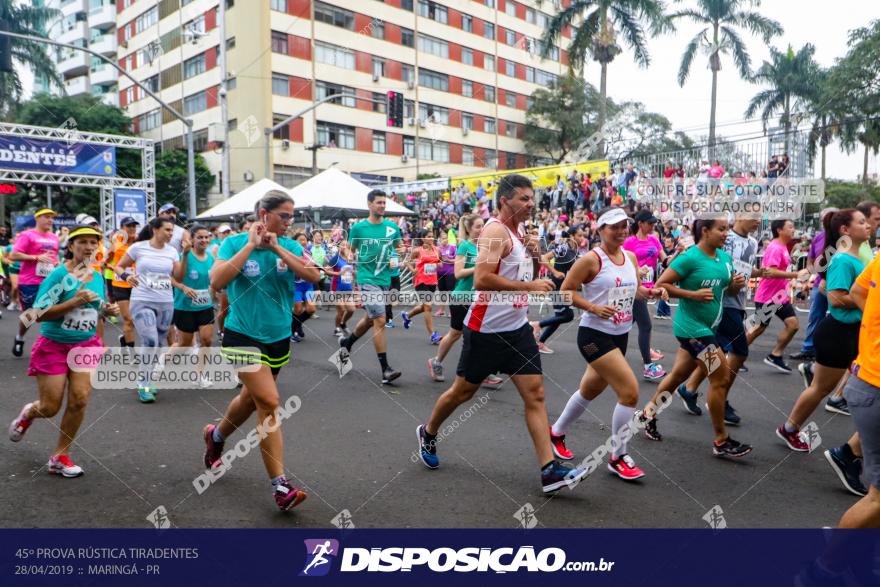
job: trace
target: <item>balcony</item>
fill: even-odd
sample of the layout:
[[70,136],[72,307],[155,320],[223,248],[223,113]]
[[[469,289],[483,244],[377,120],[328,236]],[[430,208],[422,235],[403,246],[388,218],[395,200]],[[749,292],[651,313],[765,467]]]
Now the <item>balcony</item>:
[[87,72],[90,61],[89,55],[81,51],[74,51],[64,56],[63,60],[58,62],[57,67],[58,72],[63,76],[68,77],[73,77],[81,75]]
[[74,41],[88,39],[88,29],[86,21],[80,21],[71,25],[61,32],[56,39],[58,42],[70,44]]
[[65,90],[68,95],[73,96],[88,93],[90,93],[89,77],[85,75],[69,79],[64,82]]
[[93,86],[98,85],[102,86],[115,85],[118,79],[118,72],[113,68],[106,64],[104,64],[91,69],[89,77],[90,81]]
[[106,2],[98,6],[90,8],[88,14],[88,23],[89,27],[104,30],[115,27],[116,23],[116,6]]
[[63,18],[80,12],[86,12],[88,9],[88,4],[87,0],[62,0],[62,1],[59,7]]
[[108,56],[115,57],[117,49],[117,39],[115,34],[106,34],[92,37],[89,44],[90,49],[100,54]]

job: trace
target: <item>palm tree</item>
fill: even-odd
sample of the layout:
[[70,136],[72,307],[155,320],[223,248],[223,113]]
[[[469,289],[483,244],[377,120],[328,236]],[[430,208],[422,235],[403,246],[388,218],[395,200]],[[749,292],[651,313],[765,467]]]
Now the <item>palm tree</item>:
[[[542,56],[547,58],[553,45],[567,28],[577,21],[578,25],[574,28],[574,35],[568,47],[570,70],[581,72],[589,55],[600,64],[600,108],[597,122],[600,129],[604,127],[607,115],[607,67],[622,50],[618,43],[618,36],[622,37],[624,44],[632,50],[635,61],[642,67],[650,65],[650,57],[647,47],[645,23],[649,33],[655,34],[671,28],[662,0],[573,0],[569,6],[559,11],[551,20],[542,41]],[[599,156],[604,155],[604,139],[598,145]]]
[[[0,0],[0,21],[4,21],[9,32],[46,38],[45,24],[60,14],[60,10],[39,6],[33,6],[13,0]],[[46,45],[35,42],[12,38],[10,42],[12,58],[20,66],[30,67],[35,74],[44,76],[52,83],[60,87],[63,83],[46,49]],[[6,114],[11,106],[20,100],[23,88],[17,71],[7,72],[0,71],[0,114]]]
[[833,88],[828,81],[829,71],[824,69],[819,69],[817,77],[817,92],[809,101],[809,109],[813,117],[812,125],[808,137],[807,154],[811,162],[815,160],[817,149],[821,150],[821,179],[826,180],[826,149],[840,132],[842,117],[835,107],[833,97]]
[[756,94],[750,101],[745,112],[745,118],[751,118],[761,109],[761,118],[765,131],[769,121],[777,112],[781,112],[780,121],[784,127],[785,147],[784,152],[788,152],[793,108],[806,105],[817,98],[819,93],[819,67],[813,58],[815,47],[808,43],[796,53],[790,45],[784,53],[775,48],[770,48],[771,60],[764,62],[751,79],[752,83],[763,83],[771,87]]
[[743,80],[751,78],[751,59],[737,27],[746,29],[754,35],[759,35],[766,44],[774,36],[782,33],[783,29],[780,23],[748,9],[760,6],[760,0],[697,0],[697,8],[680,10],[670,15],[670,20],[687,19],[701,25],[706,25],[687,45],[682,57],[678,74],[678,82],[681,87],[687,80],[697,50],[702,47],[708,55],[712,78],[710,117],[708,142],[710,153],[714,149],[717,99],[717,77],[721,67],[721,55],[730,54]]

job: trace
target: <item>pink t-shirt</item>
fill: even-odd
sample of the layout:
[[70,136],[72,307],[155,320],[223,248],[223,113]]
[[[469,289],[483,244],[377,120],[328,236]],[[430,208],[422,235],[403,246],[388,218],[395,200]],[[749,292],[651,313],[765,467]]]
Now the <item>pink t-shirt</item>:
[[623,248],[632,252],[636,255],[638,262],[639,268],[648,267],[648,272],[642,278],[640,270],[640,281],[643,286],[647,288],[653,287],[656,275],[657,264],[659,259],[659,254],[662,249],[662,245],[659,240],[655,235],[651,234],[643,241],[636,235],[628,237],[623,244]]
[[58,236],[51,232],[47,233],[42,233],[33,228],[19,234],[14,244],[13,251],[29,255],[41,255],[47,252],[51,258],[51,263],[42,263],[35,261],[24,261],[20,262],[19,282],[22,285],[38,285],[54,270],[58,263],[59,240]]
[[[761,303],[775,302],[782,304],[789,300],[785,291],[789,282],[789,278],[761,278],[755,293],[755,301]],[[763,257],[762,268],[773,268],[784,271],[788,271],[791,264],[791,258],[787,247],[775,239],[767,246]]]
[[720,165],[714,165],[710,167],[708,172],[708,176],[714,179],[717,179],[722,177],[725,171],[724,167]]

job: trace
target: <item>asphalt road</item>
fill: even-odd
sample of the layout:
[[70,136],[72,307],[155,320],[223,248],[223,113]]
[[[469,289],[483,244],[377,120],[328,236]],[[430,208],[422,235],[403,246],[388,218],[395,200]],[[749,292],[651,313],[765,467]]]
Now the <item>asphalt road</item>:
[[[415,432],[446,385],[429,380],[425,359],[433,353],[420,317],[408,332],[399,327],[388,331],[390,363],[404,372],[394,386],[380,386],[378,364],[369,340],[354,345],[354,370],[340,380],[327,358],[336,347],[330,310],[307,323],[307,340],[293,346],[293,359],[278,379],[283,398],[297,394],[303,405],[283,424],[287,477],[310,493],[309,500],[289,514],[278,513],[258,451],[236,459],[230,471],[200,495],[192,481],[203,472],[201,427],[218,419],[235,390],[164,390],[155,404],[140,405],[134,391],[94,390],[72,456],[87,474],[70,480],[47,475],[45,464],[56,439],[60,418],[37,421],[18,445],[0,438],[0,523],[4,527],[152,527],[147,517],[161,505],[175,527],[329,527],[344,509],[354,527],[520,527],[516,513],[528,503],[540,527],[707,527],[703,515],[718,505],[728,527],[819,527],[833,524],[857,498],[844,491],[820,452],[845,440],[853,430],[851,419],[818,410],[813,416],[822,439],[821,449],[809,454],[790,452],[774,434],[803,387],[799,374],[782,374],[761,363],[780,327],[778,320],[754,346],[749,373],[739,376],[730,399],[744,420],[733,436],[754,445],[754,452],[737,462],[712,457],[709,417],[687,415],[677,400],[662,416],[663,443],[639,437],[630,442],[630,454],[648,475],[641,481],[629,484],[600,469],[573,491],[564,489],[551,499],[541,495],[536,459],[524,423],[521,400],[509,380],[498,391],[481,390],[475,398],[479,406],[460,418],[453,434],[439,446],[442,468],[431,472],[414,460]],[[37,332],[30,332],[24,359],[10,355],[17,312],[5,311],[0,324],[0,421],[5,427],[25,403],[36,398],[36,380],[27,376],[27,356]],[[575,346],[576,322],[562,327],[550,343],[556,354],[543,356],[546,400],[551,420],[560,413],[586,366]],[[580,459],[607,440],[615,397],[608,389],[568,434],[568,445]],[[669,321],[655,321],[653,344],[668,355],[662,363],[669,367],[677,345]],[[633,369],[641,367],[633,332],[627,357]],[[456,347],[446,361],[447,380],[451,380],[459,353]],[[255,425],[253,419],[226,444],[231,447]],[[655,384],[641,381],[642,401],[651,395]],[[799,348],[807,315],[799,314],[803,328],[790,348]],[[442,333],[449,319],[437,319]]]

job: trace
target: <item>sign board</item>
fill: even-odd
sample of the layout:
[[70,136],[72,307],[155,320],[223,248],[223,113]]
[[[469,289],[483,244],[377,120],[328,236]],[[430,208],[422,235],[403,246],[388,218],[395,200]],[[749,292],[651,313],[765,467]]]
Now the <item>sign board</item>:
[[0,168],[33,172],[77,174],[97,176],[116,176],[116,158],[115,147],[63,140],[51,140],[0,134]]
[[128,217],[133,217],[142,228],[147,223],[146,202],[146,194],[143,190],[121,189],[114,190],[114,199],[113,230],[120,228],[120,223],[123,218]]

